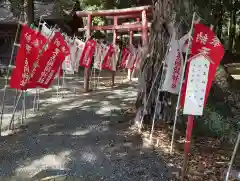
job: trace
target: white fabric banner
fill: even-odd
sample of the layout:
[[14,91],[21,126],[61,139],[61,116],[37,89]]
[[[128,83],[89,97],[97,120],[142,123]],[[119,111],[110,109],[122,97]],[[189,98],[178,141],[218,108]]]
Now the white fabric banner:
[[116,71],[117,64],[119,56],[120,50],[120,49],[116,44],[114,47],[114,54],[112,58],[112,70],[115,71]]
[[197,56],[192,57],[190,62],[188,75],[186,92],[184,106],[183,110],[183,114],[188,115],[193,115],[202,116],[203,112],[206,91],[207,87],[209,70],[211,60],[207,57],[201,54],[195,55]]
[[132,69],[134,65],[134,63],[136,56],[136,50],[132,44],[130,47],[129,45],[129,49],[131,53],[130,54],[127,59],[126,64],[126,68],[128,69]]
[[[46,22],[45,21],[42,25],[41,32],[41,34],[45,36],[47,38],[50,36],[52,31],[48,26]],[[53,32],[53,34],[52,37],[54,34]]]
[[134,68],[138,70],[140,69],[141,62],[142,60],[143,52],[143,48],[140,46],[139,46],[136,53],[136,60],[134,64]]
[[102,70],[102,64],[105,56],[107,52],[108,48],[107,46],[101,43],[102,44],[97,44],[94,56],[94,65],[93,65],[95,69]]
[[85,42],[82,41],[77,38],[75,38],[74,42],[76,49],[75,56],[75,60],[73,64],[74,71],[77,72],[78,72],[80,59],[84,48],[85,46]]
[[[181,45],[181,49],[180,50],[185,53],[186,53],[187,47],[188,47],[188,43],[189,33],[185,35],[179,40],[179,44]],[[192,37],[191,37],[189,49],[188,53],[190,54],[191,52],[191,43]]]
[[67,74],[74,74],[74,72],[73,68],[70,54],[67,56],[66,57],[62,64],[62,68],[66,73]]
[[184,44],[186,40],[186,35],[179,40],[176,40],[176,34],[174,33],[171,40],[170,45],[169,51],[167,55],[165,60],[166,74],[165,79],[162,86],[161,90],[164,91],[166,91],[174,94],[178,94],[180,90],[180,83],[181,75],[183,71],[183,63],[181,55],[182,51],[181,51]]
[[71,55],[71,50],[73,46],[74,45],[72,40],[69,38],[65,37],[65,40],[68,45],[68,46],[70,50],[69,55],[65,57],[65,59],[62,64],[62,68],[66,73],[67,74],[74,74],[73,65],[73,63]]
[[76,55],[77,47],[75,43],[75,38],[70,45],[69,49],[70,47],[70,55],[71,61],[72,65],[71,63],[72,67],[72,71],[74,72],[74,67],[76,63],[77,59],[76,61]]

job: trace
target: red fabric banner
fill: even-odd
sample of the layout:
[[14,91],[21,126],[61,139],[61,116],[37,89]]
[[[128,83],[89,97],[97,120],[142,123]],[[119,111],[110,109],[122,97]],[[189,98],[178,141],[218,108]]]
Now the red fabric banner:
[[92,61],[93,56],[95,51],[96,45],[97,44],[96,41],[89,39],[91,40],[88,40],[85,44],[85,46],[82,53],[80,60],[80,66],[82,66],[86,68],[90,68]]
[[120,65],[121,68],[125,68],[126,67],[126,63],[127,59],[130,54],[130,52],[127,48],[123,48],[122,53],[120,64]]
[[14,68],[12,74],[10,82],[10,87],[22,90],[25,90],[30,87],[28,87],[28,83],[30,79],[30,76],[33,65],[38,56],[39,49],[41,49],[46,40],[44,36],[43,36],[38,32],[32,29],[25,25],[23,25],[22,28],[20,40],[20,46],[16,57],[15,64],[16,68]]
[[112,60],[113,62],[113,56],[115,51],[113,46],[112,44],[108,46],[108,50],[105,56],[103,61],[102,68],[105,69],[112,71],[113,71],[112,67],[113,63]]
[[32,82],[37,82],[37,85],[43,88],[48,88],[52,82],[55,76],[58,72],[60,67],[66,56],[67,55],[69,55],[69,48],[65,42],[60,32],[56,32],[51,40],[48,45],[48,49],[44,52],[39,61],[39,65],[36,69],[36,71],[32,78]]
[[[208,27],[204,25],[200,24],[195,24],[194,27],[194,31],[192,43],[191,48],[191,56],[190,58],[197,54],[202,53],[209,57],[212,61],[213,62],[210,66],[208,77],[208,81],[206,90],[205,99],[205,104],[206,104],[209,92],[211,88],[212,82],[214,79],[217,68],[221,61],[224,54],[224,48],[223,46],[213,31]],[[181,93],[181,102],[180,102],[182,107],[184,106],[185,94],[186,93],[187,81],[188,77],[187,77],[189,70],[189,63],[187,63],[185,75],[185,79],[183,85]]]

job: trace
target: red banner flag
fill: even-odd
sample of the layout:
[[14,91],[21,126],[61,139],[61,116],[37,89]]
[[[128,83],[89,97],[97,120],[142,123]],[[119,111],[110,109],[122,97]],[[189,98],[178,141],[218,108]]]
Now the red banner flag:
[[43,88],[48,88],[52,82],[55,76],[58,72],[61,65],[65,58],[69,53],[69,48],[65,42],[60,32],[56,32],[48,45],[48,49],[44,52],[39,61],[39,65],[36,69],[35,73],[32,78],[32,81],[37,83],[37,85]]
[[[191,57],[200,53],[202,53],[207,56],[211,59],[213,63],[211,64],[210,65],[208,76],[208,80],[207,85],[205,97],[205,105],[206,103],[209,92],[211,88],[212,82],[214,79],[217,68],[221,61],[224,54],[224,48],[218,38],[212,30],[208,27],[204,25],[200,24],[195,24],[194,27],[194,31],[192,43],[191,48]],[[183,108],[184,104],[185,96],[187,84],[188,77],[187,77],[189,70],[189,63],[187,63],[185,75],[185,80],[182,87],[181,98],[181,105]]]
[[91,66],[92,60],[96,46],[97,42],[96,44],[96,41],[92,40],[88,40],[85,44],[85,46],[80,59],[80,66],[82,66],[86,68],[89,68]]
[[28,83],[30,79],[30,76],[33,65],[38,56],[39,49],[41,49],[46,40],[44,36],[43,36],[38,32],[32,29],[25,25],[23,25],[22,28],[20,44],[16,58],[15,62],[16,68],[14,68],[11,78],[10,83],[10,87],[22,90],[26,90],[28,87]]
[[125,68],[126,66],[127,58],[129,57],[130,53],[130,52],[127,48],[123,48],[122,53],[120,64],[120,67]]
[[108,50],[105,56],[103,61],[102,68],[105,69],[112,71],[113,71],[113,66],[112,68],[113,64],[113,61],[112,63],[113,59],[113,56],[115,51],[113,45],[109,45],[108,48]]

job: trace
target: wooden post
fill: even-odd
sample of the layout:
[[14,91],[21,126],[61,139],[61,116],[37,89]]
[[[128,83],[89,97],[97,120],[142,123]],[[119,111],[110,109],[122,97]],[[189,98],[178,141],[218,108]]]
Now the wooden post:
[[132,45],[133,43],[133,31],[130,31],[129,34],[129,45]]
[[[113,30],[113,45],[116,46],[117,34],[117,30],[115,30],[117,29]],[[112,71],[112,87],[114,87],[115,81],[115,71]],[[114,26],[117,26],[118,24],[118,16],[114,16]]]
[[142,13],[142,43],[144,47],[148,42],[148,27],[147,14],[146,10],[143,10]]
[[[89,68],[85,68],[84,71],[84,90],[85,92],[89,92],[89,80],[91,68],[91,65]],[[87,23],[86,38],[87,40],[91,38],[91,32],[92,20],[92,16],[90,15],[88,15],[87,19]]]

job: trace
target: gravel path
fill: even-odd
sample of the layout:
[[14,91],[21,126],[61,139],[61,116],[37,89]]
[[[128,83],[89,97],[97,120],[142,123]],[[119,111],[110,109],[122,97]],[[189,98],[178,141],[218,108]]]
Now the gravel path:
[[[0,149],[0,181],[17,181],[38,180],[52,176],[59,176],[56,180],[97,181],[167,181],[171,175],[169,170],[166,165],[153,149],[145,146],[142,142],[141,137],[129,129],[129,119],[131,119],[131,115],[127,115],[123,116],[121,112],[122,108],[130,107],[136,96],[136,85],[122,85],[112,89],[99,90],[88,94],[78,93],[75,95],[70,91],[66,97],[60,100],[54,98],[55,93],[52,89],[41,95],[41,109],[39,113],[33,117],[28,118],[25,122],[27,125],[27,129],[12,136],[5,136],[1,138]],[[31,112],[31,100],[28,103],[28,112]],[[5,125],[7,125],[7,119],[5,118]],[[7,113],[11,113],[9,107]],[[29,93],[29,100],[32,95]]]

